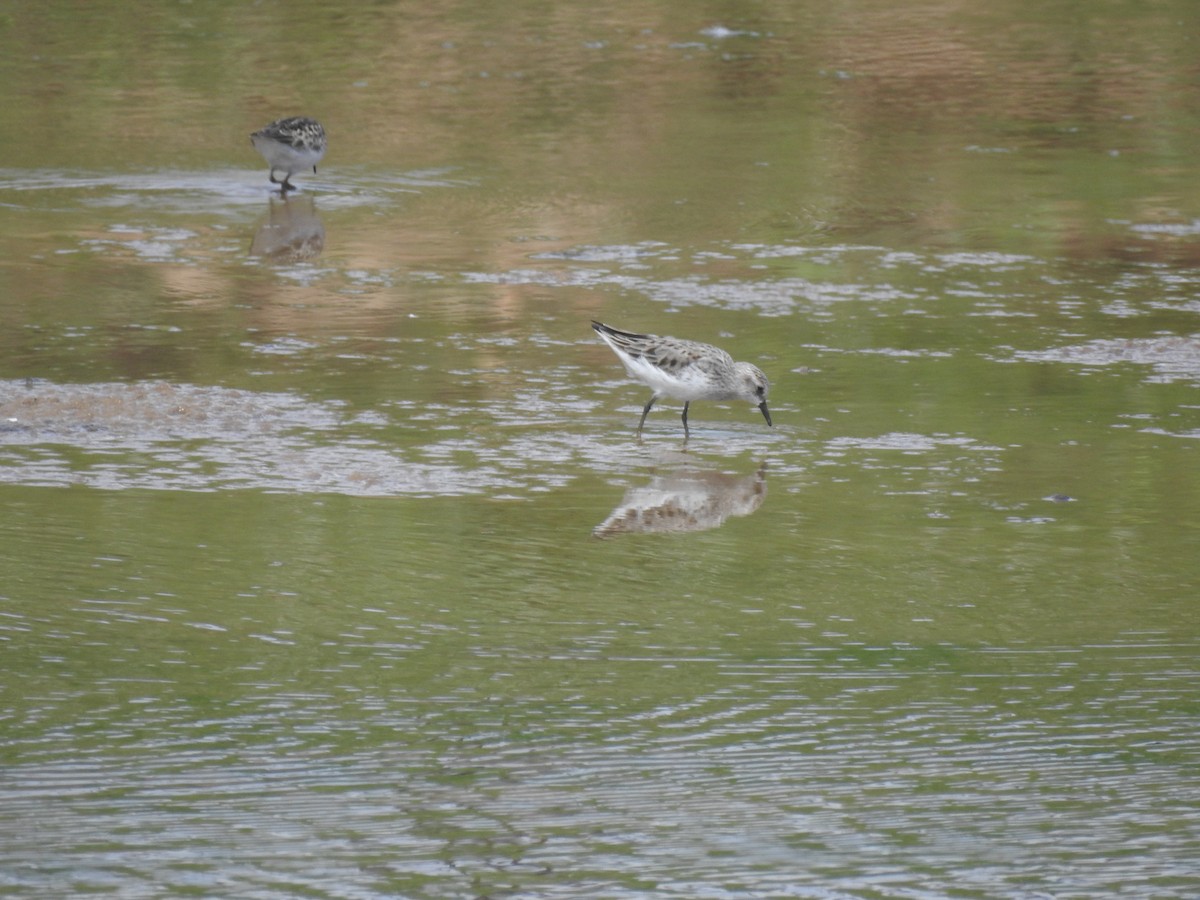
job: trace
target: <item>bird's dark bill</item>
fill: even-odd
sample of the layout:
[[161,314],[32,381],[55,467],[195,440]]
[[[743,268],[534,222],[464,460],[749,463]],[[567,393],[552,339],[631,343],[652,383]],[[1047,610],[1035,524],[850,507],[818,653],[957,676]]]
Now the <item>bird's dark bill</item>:
[[773,423],[765,400],[758,407],[761,411],[768,425],[769,426],[773,427]]

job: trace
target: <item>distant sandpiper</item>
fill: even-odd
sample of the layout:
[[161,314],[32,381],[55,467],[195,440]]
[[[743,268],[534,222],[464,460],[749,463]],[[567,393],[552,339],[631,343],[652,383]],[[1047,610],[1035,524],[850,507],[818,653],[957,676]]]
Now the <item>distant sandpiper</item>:
[[[251,140],[254,147],[266,160],[270,166],[269,177],[272,184],[281,184],[281,191],[285,193],[294,188],[290,181],[291,174],[309,169],[316,173],[318,163],[323,157],[328,147],[325,132],[320,123],[308,117],[291,117],[276,121],[251,134]],[[282,181],[276,180],[275,173],[278,169],[286,174]]]
[[757,405],[769,426],[773,425],[767,404],[769,381],[761,370],[748,362],[735,362],[727,352],[709,344],[670,337],[624,332],[593,320],[592,326],[599,336],[618,356],[630,376],[650,386],[653,391],[643,410],[636,433],[640,439],[646,417],[656,400],[665,396],[685,401],[682,416],[686,439],[689,434],[687,417],[690,402],[694,400],[728,401],[744,400]]

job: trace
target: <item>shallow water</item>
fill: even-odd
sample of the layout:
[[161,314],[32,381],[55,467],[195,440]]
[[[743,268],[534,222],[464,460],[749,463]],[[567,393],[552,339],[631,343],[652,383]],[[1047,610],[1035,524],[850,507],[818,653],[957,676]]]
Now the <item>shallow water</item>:
[[[53,3],[8,17],[0,39],[10,90],[0,184],[0,754],[0,892],[16,896],[459,897],[1178,897],[1200,890],[1198,793],[1200,314],[1190,4],[1073,13],[1017,2],[975,7],[769,4],[682,12],[674,5],[410,9],[187,5],[134,14],[126,6]],[[685,443],[676,402],[655,406],[640,444],[632,435],[646,396],[587,327],[590,320],[714,342],[769,373],[774,429],[750,406],[696,402]],[[300,112],[323,120],[330,154],[286,199],[274,194],[246,135],[272,118]]]

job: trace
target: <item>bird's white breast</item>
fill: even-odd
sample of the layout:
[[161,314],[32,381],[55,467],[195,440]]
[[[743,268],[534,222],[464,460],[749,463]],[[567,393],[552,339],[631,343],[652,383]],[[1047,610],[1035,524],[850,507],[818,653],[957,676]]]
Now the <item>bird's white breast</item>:
[[676,373],[669,372],[641,358],[622,358],[630,375],[648,385],[657,395],[671,397],[679,400],[688,401],[707,399],[721,399],[713,395],[713,383],[702,371],[690,366],[682,368]]

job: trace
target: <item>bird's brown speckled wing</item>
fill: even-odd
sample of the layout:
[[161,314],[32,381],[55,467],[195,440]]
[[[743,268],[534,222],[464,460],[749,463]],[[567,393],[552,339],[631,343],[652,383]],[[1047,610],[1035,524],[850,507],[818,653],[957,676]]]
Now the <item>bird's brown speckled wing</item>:
[[595,322],[595,327],[610,338],[624,352],[634,359],[643,359],[670,374],[677,376],[693,366],[707,372],[715,371],[733,366],[733,359],[728,353],[714,346],[698,342],[664,336],[625,332]]
[[298,150],[319,148],[325,145],[325,136],[323,127],[315,120],[305,117],[291,117],[274,122],[254,134],[258,136],[263,136],[280,143],[287,144]]
[[677,376],[694,366],[709,373],[733,366],[733,361],[729,354],[719,348],[702,343],[671,338],[658,338],[642,354],[646,359],[666,372]]

